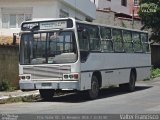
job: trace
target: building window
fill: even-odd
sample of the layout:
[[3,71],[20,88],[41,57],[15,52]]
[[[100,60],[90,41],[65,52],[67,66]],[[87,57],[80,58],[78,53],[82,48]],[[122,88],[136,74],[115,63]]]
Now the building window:
[[127,5],[127,0],[121,0],[121,5],[126,7]]
[[2,28],[20,28],[22,22],[24,21],[31,20],[32,19],[32,15],[30,14],[2,14]]
[[134,6],[138,6],[139,4],[139,0],[134,0]]
[[69,13],[64,10],[60,9],[60,13],[59,17],[62,18],[64,18],[69,17]]
[[32,18],[33,8],[28,8],[29,7],[25,8],[1,8],[2,18],[2,28],[19,28],[21,27],[21,23],[24,21],[31,20]]

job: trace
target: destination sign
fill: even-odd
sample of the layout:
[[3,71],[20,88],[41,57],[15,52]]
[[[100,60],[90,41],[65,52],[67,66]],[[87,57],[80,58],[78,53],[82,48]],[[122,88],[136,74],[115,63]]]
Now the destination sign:
[[63,28],[67,28],[67,21],[54,21],[50,22],[41,22],[40,24],[40,28],[41,30],[52,29],[57,29],[55,28],[59,29]]

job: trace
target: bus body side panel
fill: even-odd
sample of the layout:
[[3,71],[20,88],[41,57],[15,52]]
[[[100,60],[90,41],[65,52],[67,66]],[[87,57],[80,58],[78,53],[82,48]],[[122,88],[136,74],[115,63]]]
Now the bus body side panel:
[[136,70],[137,78],[138,80],[142,80],[146,78],[149,78],[150,74],[150,70],[151,62],[150,54],[140,53],[90,53],[85,63],[81,63],[81,73],[86,72],[86,74],[85,79],[83,76],[81,80],[82,81],[86,81],[81,83],[85,83],[83,86],[85,85],[85,88],[89,88],[87,86],[91,84],[87,82],[91,82],[91,77],[88,77],[87,73],[87,71],[89,75],[89,72],[99,71],[101,73],[102,79],[102,87],[113,85],[121,84],[124,83],[128,83],[129,81],[131,69],[135,69]]
[[80,89],[82,90],[86,90],[91,88],[91,82],[92,72],[81,72],[81,76],[80,85]]

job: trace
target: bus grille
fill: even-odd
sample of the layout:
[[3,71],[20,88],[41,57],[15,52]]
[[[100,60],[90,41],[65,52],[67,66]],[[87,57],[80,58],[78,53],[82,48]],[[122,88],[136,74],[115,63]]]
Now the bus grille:
[[67,74],[71,72],[71,66],[67,65],[69,66],[66,65],[64,66],[27,66],[23,68],[23,73],[26,74],[31,74],[31,79],[34,80],[40,80],[44,79],[48,80],[46,79],[55,80],[62,80],[63,74]]

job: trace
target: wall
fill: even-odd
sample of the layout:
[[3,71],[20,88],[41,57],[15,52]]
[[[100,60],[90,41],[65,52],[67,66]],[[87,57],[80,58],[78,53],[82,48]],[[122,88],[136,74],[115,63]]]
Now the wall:
[[[113,0],[109,1],[105,0],[95,0],[95,2],[97,9],[111,8],[112,11],[119,13],[120,11],[120,13],[124,13],[130,15],[130,2],[131,1],[127,0],[127,6],[126,7],[121,5],[121,0]],[[93,2],[94,2],[94,0],[90,0]]]
[[72,6],[72,7],[77,9],[77,11],[79,11],[85,15],[86,16],[91,18],[89,19],[95,19],[96,17],[95,11],[96,13],[96,7],[94,3],[93,3],[89,0],[64,0],[65,2]]
[[[71,8],[68,4],[64,3],[58,3],[57,8],[58,6],[58,10],[62,9],[62,10],[67,12],[68,14],[69,12],[69,16],[75,18],[82,20],[85,20],[86,19],[85,15],[81,12],[77,12],[77,10]],[[57,17],[59,17],[58,15]],[[58,12],[59,14],[59,11]]]
[[[21,9],[28,7],[32,8],[33,9],[32,14],[32,18],[38,19],[43,18],[49,18],[58,17],[58,11],[56,6],[57,2],[54,0],[50,1],[52,0],[47,0],[43,1],[39,0],[27,0],[29,1],[15,0],[14,2],[11,0],[0,0],[0,9],[3,8],[23,8]],[[12,36],[14,32],[15,33],[19,33],[20,29],[18,28],[12,28],[6,29],[2,29],[2,25],[1,20],[0,21],[0,36],[2,35],[7,36],[9,36],[7,35]],[[1,17],[0,15],[0,19],[1,19]],[[1,12],[0,14],[1,15]]]
[[[94,4],[88,0],[13,0],[0,0],[0,36],[2,35],[6,36],[7,35],[12,36],[13,33],[19,33],[20,29],[18,28],[16,28],[2,29],[2,25],[1,20],[2,22],[1,9],[4,8],[16,8],[14,9],[22,8],[20,9],[28,8],[32,8],[32,18],[35,19],[40,19],[55,18],[59,18],[59,10],[65,8],[70,12],[71,16],[71,17],[75,17],[75,13],[76,15],[76,17],[81,19],[84,20],[85,20],[86,17],[88,17],[92,20],[93,19],[95,19],[96,13],[95,15],[96,9],[96,8]],[[18,12],[21,10],[17,11]]]
[[[119,26],[127,28],[132,28],[132,20],[130,19],[124,19],[115,17],[115,13],[110,11],[97,11],[96,14],[96,20],[93,21],[96,23],[104,24],[108,25]],[[133,28],[135,29],[139,29],[143,26],[142,25],[140,20],[134,20],[134,24]]]
[[1,46],[0,44],[0,85],[2,81],[5,80],[9,81],[16,87],[18,87],[19,78],[18,75],[19,74],[18,69],[19,53],[19,47],[17,46]]

